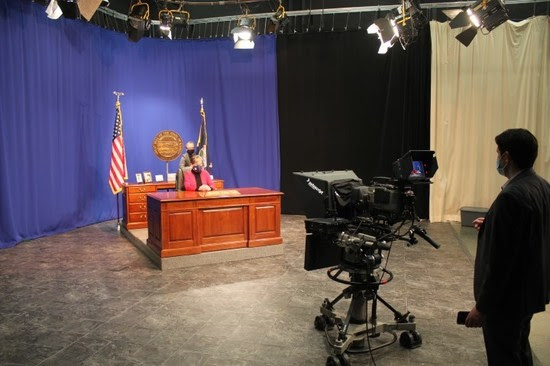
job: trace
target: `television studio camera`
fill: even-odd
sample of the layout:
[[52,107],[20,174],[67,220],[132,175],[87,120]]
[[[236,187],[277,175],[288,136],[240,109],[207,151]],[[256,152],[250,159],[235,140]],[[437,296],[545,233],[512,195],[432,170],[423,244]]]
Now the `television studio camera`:
[[[398,340],[403,347],[416,348],[422,344],[421,334],[416,330],[415,317],[409,312],[401,313],[378,295],[379,287],[393,280],[393,274],[386,267],[384,252],[389,252],[394,241],[401,240],[412,246],[418,242],[416,236],[420,236],[437,249],[439,245],[416,223],[418,219],[415,209],[415,195],[411,186],[418,184],[429,184],[438,167],[434,151],[422,150],[412,150],[393,163],[393,177],[376,177],[366,186],[351,170],[339,171],[294,172],[298,190],[303,199],[306,216],[305,224],[307,236],[304,267],[307,271],[329,267],[327,274],[330,279],[348,286],[333,300],[325,299],[320,308],[320,315],[315,318],[314,327],[325,332],[329,344],[335,353],[327,358],[326,366],[350,366],[349,353],[368,353],[394,343],[397,339],[396,331],[402,331]],[[394,323],[377,322],[377,305],[379,301],[394,314]],[[391,333],[390,341],[371,348],[370,339],[378,337],[382,333]],[[343,315],[336,313],[335,306],[343,298],[351,300],[347,313]],[[367,310],[369,300],[371,304],[370,315]]]

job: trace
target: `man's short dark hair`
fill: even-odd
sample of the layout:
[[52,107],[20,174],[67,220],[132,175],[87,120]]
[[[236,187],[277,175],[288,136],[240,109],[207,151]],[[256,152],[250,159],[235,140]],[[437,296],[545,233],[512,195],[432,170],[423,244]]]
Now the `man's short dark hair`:
[[501,154],[507,151],[510,155],[512,160],[519,169],[526,169],[532,167],[538,155],[538,142],[535,136],[528,130],[520,128],[508,129],[495,137],[495,141]]

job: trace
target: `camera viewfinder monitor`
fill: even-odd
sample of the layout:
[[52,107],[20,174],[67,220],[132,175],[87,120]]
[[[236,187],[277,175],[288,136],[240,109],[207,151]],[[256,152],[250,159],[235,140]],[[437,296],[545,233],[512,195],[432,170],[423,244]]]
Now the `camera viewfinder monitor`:
[[429,182],[429,179],[434,176],[438,168],[437,160],[435,156],[435,152],[430,150],[411,150],[402,157],[397,160],[393,163],[393,171],[395,179],[413,182]]
[[425,178],[424,162],[420,161],[414,161],[413,159],[412,164],[412,168],[411,172],[409,176],[410,179],[419,178]]

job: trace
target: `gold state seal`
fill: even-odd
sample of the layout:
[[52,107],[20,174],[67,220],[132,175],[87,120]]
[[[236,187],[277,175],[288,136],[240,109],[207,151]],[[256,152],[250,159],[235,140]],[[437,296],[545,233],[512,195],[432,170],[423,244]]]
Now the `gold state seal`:
[[174,160],[179,157],[182,152],[183,147],[183,143],[181,138],[176,132],[169,130],[159,132],[154,139],[153,144],[153,150],[155,155],[161,160],[166,161],[170,161]]

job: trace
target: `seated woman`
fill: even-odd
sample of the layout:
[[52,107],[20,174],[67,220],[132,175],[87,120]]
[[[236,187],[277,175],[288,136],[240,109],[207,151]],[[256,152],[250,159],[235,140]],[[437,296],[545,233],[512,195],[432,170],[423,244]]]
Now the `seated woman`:
[[188,191],[209,191],[214,189],[214,185],[209,173],[204,169],[203,164],[203,160],[201,156],[197,155],[193,155],[191,160],[192,166],[191,170],[183,172],[183,190]]

